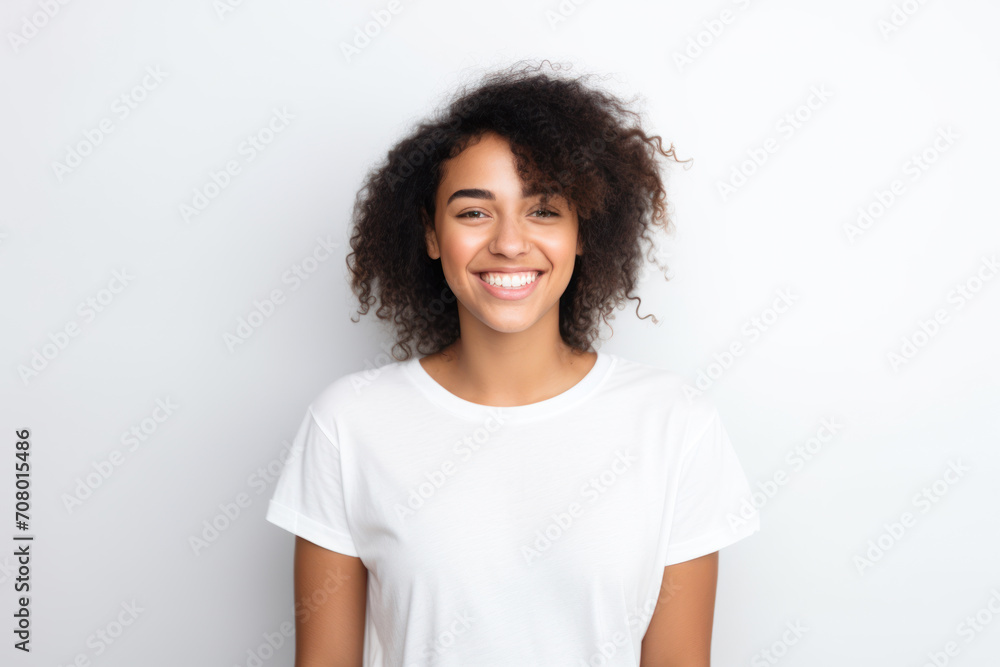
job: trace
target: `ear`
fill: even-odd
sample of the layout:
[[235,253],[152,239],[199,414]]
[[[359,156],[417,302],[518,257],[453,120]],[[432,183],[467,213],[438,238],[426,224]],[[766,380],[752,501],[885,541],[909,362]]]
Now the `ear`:
[[425,232],[425,243],[428,256],[432,259],[436,259],[440,258],[440,253],[437,240],[435,227],[425,208],[421,207],[420,211],[420,215]]

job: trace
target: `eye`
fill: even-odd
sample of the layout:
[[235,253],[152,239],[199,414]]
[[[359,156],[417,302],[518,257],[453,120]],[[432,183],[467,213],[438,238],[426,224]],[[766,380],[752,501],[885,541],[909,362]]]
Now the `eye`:
[[[455,216],[459,218],[480,219],[487,216],[481,211],[473,210]],[[557,217],[558,213],[545,208],[541,208],[534,211],[533,215],[544,218]]]

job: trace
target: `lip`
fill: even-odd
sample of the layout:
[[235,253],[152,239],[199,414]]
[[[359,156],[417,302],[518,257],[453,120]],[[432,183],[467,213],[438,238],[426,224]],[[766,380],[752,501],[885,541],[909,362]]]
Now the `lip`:
[[[524,269],[522,270],[485,270],[475,274],[478,281],[488,293],[497,298],[504,300],[520,300],[525,298],[531,294],[540,281],[547,273],[536,269]],[[529,272],[538,270],[538,274],[533,282],[516,289],[512,288],[503,288],[492,285],[482,279],[481,274],[490,272],[497,273],[514,273]]]

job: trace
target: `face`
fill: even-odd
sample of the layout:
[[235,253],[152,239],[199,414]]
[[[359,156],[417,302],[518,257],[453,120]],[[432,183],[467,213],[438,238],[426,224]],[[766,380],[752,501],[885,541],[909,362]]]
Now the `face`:
[[552,195],[545,201],[541,192],[525,197],[509,143],[499,135],[488,133],[457,156],[443,163],[441,180],[436,196],[434,228],[426,234],[429,257],[440,260],[445,278],[457,298],[462,330],[477,322],[498,332],[509,333],[521,332],[536,326],[551,326],[558,338],[558,302],[572,276],[576,255],[582,254],[582,242],[579,237],[577,213],[562,196]]

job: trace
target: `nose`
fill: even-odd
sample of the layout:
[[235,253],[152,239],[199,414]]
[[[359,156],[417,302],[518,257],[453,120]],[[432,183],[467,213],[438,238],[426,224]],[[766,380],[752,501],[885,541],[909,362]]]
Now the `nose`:
[[527,252],[530,247],[530,241],[524,224],[516,216],[507,214],[498,214],[493,237],[489,248],[492,253],[512,257]]

